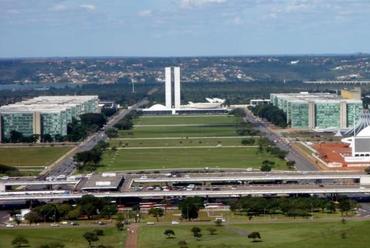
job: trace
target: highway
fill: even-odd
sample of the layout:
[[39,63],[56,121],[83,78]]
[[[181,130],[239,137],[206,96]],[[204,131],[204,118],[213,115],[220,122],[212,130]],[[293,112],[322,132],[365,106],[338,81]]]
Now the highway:
[[148,101],[145,97],[144,99],[132,106],[128,109],[122,109],[110,119],[104,127],[104,128],[99,131],[88,137],[78,145],[60,159],[53,165],[46,169],[41,175],[38,179],[44,179],[49,176],[70,175],[74,171],[75,167],[73,159],[74,155],[77,153],[90,150],[100,141],[104,141],[108,138],[105,134],[105,129],[113,127],[120,120],[126,115],[132,111],[148,103]]
[[249,110],[245,110],[246,114],[245,120],[255,125],[256,129],[259,131],[279,148],[288,152],[286,159],[297,162],[295,164],[296,169],[300,171],[314,171],[318,168],[314,165],[298,152],[288,143],[285,140],[285,139],[278,134],[272,131],[267,127],[268,123],[258,120]]

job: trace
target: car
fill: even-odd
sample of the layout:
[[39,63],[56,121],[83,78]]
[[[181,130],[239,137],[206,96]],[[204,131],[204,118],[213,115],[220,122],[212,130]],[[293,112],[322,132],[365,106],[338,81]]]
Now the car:
[[53,227],[59,227],[59,224],[55,223],[51,223],[50,226]]
[[9,223],[5,225],[5,227],[10,228],[14,228],[15,226],[16,225],[12,224]]
[[70,222],[70,225],[74,226],[78,226],[79,224],[76,222]]
[[172,221],[171,223],[172,225],[176,225],[180,223],[177,221]]

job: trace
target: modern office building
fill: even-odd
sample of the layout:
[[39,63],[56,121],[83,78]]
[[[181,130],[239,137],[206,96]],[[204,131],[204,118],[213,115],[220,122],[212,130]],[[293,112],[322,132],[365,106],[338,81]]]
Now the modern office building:
[[1,142],[5,138],[9,138],[11,130],[17,131],[21,133],[25,136],[50,134],[53,138],[56,135],[61,135],[63,136],[67,134],[67,125],[71,122],[73,118],[79,119],[79,116],[86,113],[94,113],[99,112],[98,101],[98,96],[41,96],[32,99],[0,107],[0,121],[1,133],[0,138]]
[[328,130],[352,128],[356,120],[358,120],[363,111],[363,105],[361,100],[357,98],[352,99],[348,97],[348,93],[345,98],[335,94],[325,93],[314,93],[302,92],[300,93],[291,93],[271,94],[270,99],[272,104],[285,112],[287,116],[287,121],[292,128],[305,129]]

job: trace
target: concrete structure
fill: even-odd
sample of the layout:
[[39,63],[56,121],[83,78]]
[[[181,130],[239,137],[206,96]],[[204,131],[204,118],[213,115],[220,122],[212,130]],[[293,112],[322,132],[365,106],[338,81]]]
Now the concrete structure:
[[360,166],[365,167],[370,166],[370,126],[368,126],[360,131],[358,134],[354,134],[354,136],[347,138],[343,138],[342,141],[344,143],[349,144],[349,145],[351,149],[351,154],[344,154],[344,158],[346,163],[350,166]]
[[1,140],[10,137],[10,132],[14,130],[20,132],[25,136],[38,135],[43,135],[48,134],[52,136],[59,135],[63,136],[67,134],[67,125],[71,122],[73,118],[78,119],[80,115],[87,113],[92,113],[99,112],[98,101],[98,96],[41,96],[24,101],[0,107],[1,125]]
[[314,93],[302,92],[300,93],[292,93],[272,94],[270,95],[271,103],[284,111],[287,116],[287,121],[292,128],[305,129],[328,130],[332,130],[345,129],[353,126],[354,122],[358,120],[363,110],[362,101],[358,99],[346,99],[350,95],[346,93],[346,98],[344,98],[335,94],[325,93]]
[[171,109],[172,107],[172,79],[171,67],[166,67],[165,70],[165,105],[167,109]]
[[180,108],[181,103],[181,99],[180,78],[180,67],[166,67],[165,70],[165,104],[166,108],[172,109],[176,108]]
[[180,67],[165,67],[165,105],[160,104],[156,104],[146,109],[142,109],[143,114],[158,115],[181,114],[209,113],[217,114],[218,113],[225,113],[229,110],[223,106],[225,100],[217,98],[206,98],[207,102],[197,102],[199,103],[187,102],[189,103],[181,106],[181,84]]
[[180,67],[174,67],[174,108],[180,108],[181,104],[181,96],[180,79]]

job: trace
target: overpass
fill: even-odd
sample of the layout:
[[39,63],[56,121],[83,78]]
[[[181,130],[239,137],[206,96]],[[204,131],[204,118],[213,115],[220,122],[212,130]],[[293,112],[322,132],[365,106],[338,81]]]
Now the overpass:
[[67,180],[69,181],[64,180],[56,181],[36,180],[8,180],[4,181],[0,180],[0,192],[5,192],[8,187],[17,186],[54,186],[69,185],[74,187],[78,184],[80,180]]
[[192,197],[196,196],[203,197],[238,197],[251,195],[252,196],[268,196],[291,195],[298,195],[302,194],[319,195],[342,194],[363,194],[365,195],[370,194],[370,187],[354,186],[335,186],[319,187],[315,185],[314,186],[300,187],[269,187],[265,188],[261,187],[251,187],[250,189],[234,190],[225,190],[217,191],[213,190],[189,191],[171,191],[167,192],[161,191],[131,192],[117,192],[95,193],[90,193],[86,194],[82,193],[74,193],[66,191],[61,191],[29,192],[4,192],[0,194],[0,204],[3,204],[9,201],[20,200],[39,200],[43,201],[56,200],[76,200],[85,195],[92,195],[101,198],[105,197],[114,198],[155,198],[178,197]]
[[314,180],[337,180],[346,179],[363,181],[363,183],[365,179],[370,179],[370,177],[363,174],[357,173],[339,173],[341,174],[333,173],[301,173],[253,173],[248,173],[244,176],[241,172],[239,175],[229,175],[225,173],[223,176],[214,176],[210,175],[206,176],[179,177],[154,177],[148,178],[144,177],[136,178],[132,178],[133,182],[142,183],[179,183],[206,182],[219,182],[248,181],[291,181]]

